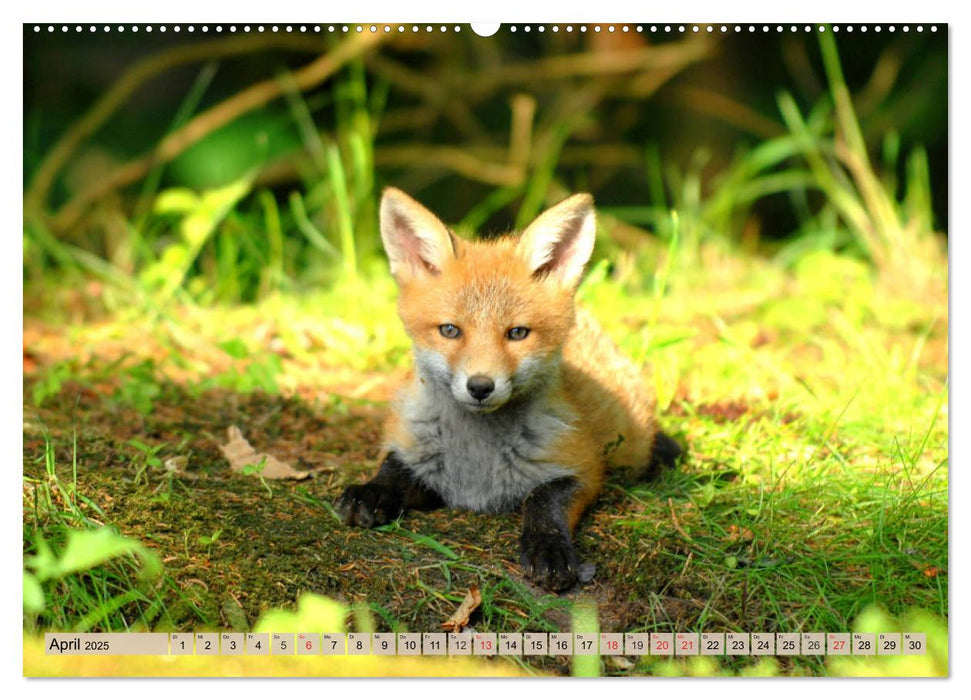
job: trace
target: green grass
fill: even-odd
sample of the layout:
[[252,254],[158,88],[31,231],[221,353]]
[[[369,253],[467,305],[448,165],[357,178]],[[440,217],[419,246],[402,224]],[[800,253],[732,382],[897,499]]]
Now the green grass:
[[[25,372],[24,478],[25,630],[248,629],[269,613],[286,616],[305,593],[321,593],[347,607],[350,627],[418,631],[436,630],[474,585],[483,597],[472,623],[483,631],[555,631],[581,626],[609,631],[841,631],[876,625],[917,625],[935,639],[934,659],[901,672],[934,673],[947,668],[948,564],[948,354],[947,263],[932,227],[926,154],[913,148],[897,183],[900,141],[887,134],[878,164],[865,146],[829,34],[820,34],[830,94],[806,113],[784,92],[777,102],[788,132],[743,152],[710,182],[703,151],[680,169],[653,145],[644,144],[645,197],[601,212],[597,257],[579,294],[654,386],[661,425],[688,448],[682,465],[645,485],[612,478],[577,533],[579,552],[598,568],[594,585],[562,598],[533,588],[521,577],[516,560],[518,518],[451,512],[416,514],[369,533],[342,528],[331,505],[346,484],[373,474],[387,403],[409,364],[409,344],[395,313],[395,288],[379,250],[376,210],[382,174],[375,169],[375,128],[392,85],[365,77],[364,63],[349,65],[322,96],[287,91],[286,110],[261,116],[266,133],[292,129],[300,137],[302,186],[283,192],[260,187],[252,163],[222,185],[159,189],[159,170],[143,182],[135,214],[116,213],[125,235],[111,244],[90,229],[57,239],[36,218],[24,223],[26,347],[37,367]],[[646,657],[628,662],[523,658],[529,673],[814,675],[880,671],[811,658],[669,661]],[[552,122],[546,147],[521,184],[488,191],[461,218],[464,225],[478,227],[500,211],[521,224],[577,185],[557,167],[562,150],[588,114]],[[231,475],[218,449],[228,425],[238,425],[259,450],[322,472],[307,482],[266,482],[259,473]],[[779,193],[788,195],[798,224],[783,243],[768,244],[744,237],[753,205]],[[219,151],[256,128],[246,120],[198,145],[171,168],[221,159]],[[172,124],[189,119],[213,75],[204,69]],[[642,226],[632,247],[620,242],[621,224]],[[313,121],[322,104],[334,112],[325,129]]]
[[[612,480],[578,531],[579,550],[597,566],[595,597],[604,631],[828,631],[849,629],[875,605],[897,618],[919,609],[947,619],[947,382],[945,305],[915,304],[875,293],[866,267],[850,259],[816,254],[789,271],[774,263],[737,256],[722,259],[716,271],[670,265],[660,296],[634,273],[593,276],[582,295],[626,350],[655,368],[663,426],[689,448],[684,464],[652,483],[632,485]],[[288,607],[297,590],[317,590],[315,559],[322,557],[327,571],[352,564],[363,580],[330,573],[322,590],[342,601],[366,606],[379,630],[428,630],[449,616],[472,584],[483,592],[475,628],[493,631],[568,629],[574,600],[538,592],[519,577],[515,563],[517,518],[436,513],[409,516],[376,532],[347,531],[336,521],[331,504],[344,484],[374,471],[374,437],[387,404],[370,396],[407,365],[407,342],[395,320],[392,287],[376,283],[367,315],[342,303],[342,288],[302,300],[276,298],[248,309],[193,309],[182,317],[177,336],[194,339],[191,357],[158,350],[181,345],[164,327],[111,326],[119,344],[136,335],[143,344],[121,360],[101,355],[105,326],[73,328],[70,348],[92,360],[54,363],[28,380],[26,396],[44,398],[34,411],[49,424],[50,441],[25,440],[26,483],[46,488],[43,456],[72,437],[74,410],[79,412],[78,450],[63,469],[50,467],[59,481],[77,471],[80,492],[89,478],[102,498],[122,488],[136,512],[103,511],[120,531],[173,558],[170,583],[136,598],[144,610],[118,595],[139,590],[134,571],[103,570],[117,592],[79,574],[29,627],[38,629],[93,623],[91,611],[118,607],[122,617],[105,617],[101,630],[122,624],[180,628],[252,624],[265,603]],[[274,483],[269,493],[256,477],[229,477],[215,446],[229,423],[238,423],[261,447],[294,461],[329,454],[339,471],[306,484]],[[228,592],[224,569],[249,565],[234,549],[249,535],[237,522],[253,507],[259,536],[284,548],[267,570],[244,574],[242,611],[224,612],[231,598],[192,585],[194,609],[178,593],[192,578]],[[34,551],[37,532],[51,541],[84,521],[34,518],[25,499],[25,551]],[[267,317],[277,360],[271,384],[249,381],[253,365],[263,367],[266,343],[246,334]],[[799,675],[831,673],[823,661],[799,656],[772,671]],[[203,482],[165,474],[158,463],[185,453]],[[630,668],[603,667],[605,673],[674,672],[657,659],[643,659]],[[306,524],[281,536],[272,517],[286,511]],[[161,521],[192,521],[193,527],[157,538]],[[251,505],[228,519],[224,512],[233,491]],[[723,671],[755,672],[754,660],[724,660]],[[263,589],[278,576],[289,582],[285,591]],[[127,465],[120,475],[100,465],[120,460]],[[534,669],[568,672],[550,659]],[[301,329],[312,329],[321,336],[309,344]],[[135,513],[148,507],[161,510],[149,518]],[[839,293],[848,284],[856,285],[853,297]]]
[[[24,476],[24,619],[26,632],[34,633],[50,630],[91,631],[95,630],[138,631],[170,628],[183,609],[199,614],[198,607],[182,594],[178,583],[163,572],[161,562],[153,550],[134,539],[120,535],[106,520],[105,513],[95,500],[78,490],[78,466],[74,444],[69,482],[57,465],[53,446],[44,434],[43,477]],[[141,539],[151,539],[151,533],[142,533]],[[209,622],[200,614],[200,622]]]

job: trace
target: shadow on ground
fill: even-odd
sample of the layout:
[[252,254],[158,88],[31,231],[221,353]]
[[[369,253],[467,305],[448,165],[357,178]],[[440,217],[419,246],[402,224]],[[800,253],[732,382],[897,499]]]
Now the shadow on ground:
[[[144,414],[117,401],[114,389],[67,383],[39,409],[25,408],[24,475],[43,480],[45,443],[52,443],[59,479],[71,479],[75,428],[78,490],[102,509],[106,521],[155,550],[183,594],[168,602],[168,623],[179,629],[248,628],[270,607],[290,608],[302,592],[314,592],[369,609],[377,630],[437,631],[469,587],[478,585],[485,601],[471,621],[476,630],[501,631],[570,629],[568,600],[584,597],[598,601],[604,631],[624,631],[667,623],[674,629],[684,629],[697,619],[708,595],[679,585],[678,572],[667,565],[662,542],[624,539],[599,515],[619,513],[632,506],[620,484],[612,483],[581,525],[577,542],[582,555],[598,568],[594,582],[558,598],[533,587],[523,579],[516,560],[519,520],[517,515],[482,515],[450,510],[408,515],[384,532],[349,529],[338,523],[331,506],[346,484],[366,480],[375,469],[380,451],[380,426],[387,405],[368,403],[315,406],[297,398],[213,390],[197,392],[177,384],[163,383],[150,411]],[[316,474],[304,481],[266,481],[232,473],[219,448],[229,425],[239,425],[254,447]],[[160,464],[176,456],[189,460],[183,474],[174,477]],[[44,525],[42,516],[31,511],[29,494],[25,493],[24,526]],[[31,395],[31,378],[25,382],[25,396]]]

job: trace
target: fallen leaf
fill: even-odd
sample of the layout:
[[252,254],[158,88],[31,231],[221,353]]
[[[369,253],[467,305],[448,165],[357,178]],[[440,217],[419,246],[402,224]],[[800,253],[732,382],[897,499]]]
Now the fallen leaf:
[[731,524],[728,529],[728,535],[725,539],[729,542],[734,542],[740,539],[745,540],[751,540],[754,538],[754,534],[749,528],[741,528],[735,524]]
[[929,578],[933,578],[937,577],[939,572],[937,567],[931,566],[922,571],[924,575]]
[[35,356],[28,349],[25,341],[23,349],[23,373],[28,374],[37,370],[37,362]]
[[481,604],[481,595],[478,587],[471,587],[467,592],[466,596],[453,615],[442,624],[442,628],[447,631],[457,633],[461,632],[463,628],[467,626],[471,615]]
[[750,342],[750,347],[754,348],[758,348],[770,343],[774,340],[774,335],[765,329],[760,328],[757,334],[754,336]]
[[188,462],[188,458],[184,456],[177,456],[166,459],[164,463],[164,468],[168,471],[178,473],[182,472],[186,469]]
[[198,475],[187,471],[188,463],[188,457],[184,456],[176,456],[166,459],[163,464],[165,471],[179,478],[189,480],[197,479]]
[[311,476],[314,471],[298,471],[294,469],[287,463],[267,454],[257,453],[250,443],[246,440],[238,426],[233,425],[228,428],[228,443],[220,446],[220,450],[229,462],[233,472],[239,474],[255,474],[267,479],[291,479],[302,480]]
[[616,670],[627,671],[631,669],[636,665],[635,662],[623,656],[607,656],[605,659],[605,664],[610,667]]

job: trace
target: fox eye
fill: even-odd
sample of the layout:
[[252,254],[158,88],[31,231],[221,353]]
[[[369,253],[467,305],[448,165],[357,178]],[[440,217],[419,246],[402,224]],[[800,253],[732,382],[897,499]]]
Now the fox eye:
[[528,336],[530,332],[530,329],[525,327],[515,327],[506,332],[507,338],[515,341],[522,340]]
[[461,330],[456,326],[452,324],[443,324],[439,326],[439,330],[442,336],[449,339],[457,339],[461,334]]

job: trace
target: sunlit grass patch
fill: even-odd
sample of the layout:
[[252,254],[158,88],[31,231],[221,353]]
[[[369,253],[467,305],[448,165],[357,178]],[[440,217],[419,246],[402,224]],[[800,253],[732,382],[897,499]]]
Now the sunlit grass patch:
[[[42,478],[24,477],[24,626],[26,632],[37,633],[47,630],[94,631],[142,631],[171,628],[180,614],[176,609],[190,609],[194,615],[200,612],[191,599],[184,596],[176,582],[163,571],[160,555],[137,539],[119,534],[95,499],[78,489],[78,471],[88,467],[77,462],[76,448],[70,469],[57,463],[52,444],[45,434]],[[151,539],[146,532],[141,538]]]
[[[656,316],[653,293],[638,290],[620,273],[588,284],[584,300],[626,350],[645,364],[645,378],[666,393],[659,420],[687,449],[684,463],[655,482],[633,485],[612,481],[578,532],[578,551],[597,565],[597,603],[604,631],[825,631],[849,629],[868,606],[879,605],[895,616],[919,608],[946,620],[948,607],[946,315],[943,306],[919,305],[907,323],[886,323],[884,317],[899,301],[877,294],[848,299],[822,291],[801,272],[781,272],[762,260],[737,259],[722,283],[737,296],[706,290],[704,270],[674,269]],[[206,519],[204,503],[220,489],[222,466],[198,431],[219,434],[225,410],[181,420],[178,412],[216,396],[253,395],[255,404],[316,399],[298,425],[284,402],[252,414],[272,428],[259,440],[284,446],[298,459],[316,430],[336,471],[307,485],[245,488],[245,502],[263,512],[291,512],[286,518],[313,518],[305,535],[278,521],[298,543],[286,576],[295,592],[316,585],[364,611],[378,630],[421,631],[433,628],[452,613],[470,584],[480,587],[483,603],[473,622],[483,631],[555,631],[568,627],[574,599],[546,595],[521,581],[515,565],[516,519],[436,513],[410,517],[376,532],[347,532],[334,519],[330,503],[343,484],[373,470],[377,422],[407,361],[408,345],[394,314],[392,288],[379,283],[367,311],[346,300],[364,292],[352,285],[298,299],[277,296],[247,310],[187,307],[156,327],[84,328],[71,331],[81,359],[59,357],[54,339],[26,393],[62,440],[77,396],[82,408],[101,402],[139,420],[95,448],[87,426],[79,422],[80,447],[124,456],[130,500],[195,516],[184,532],[157,536],[130,520],[125,531],[178,558],[166,565],[162,588],[142,593],[134,570],[92,589],[80,576],[77,591],[50,598],[56,617],[36,617],[35,627],[121,624],[108,611],[117,595],[127,626],[248,625],[254,604],[241,594],[266,584],[261,573],[239,589],[207,571],[210,562],[228,566],[241,533],[232,521]],[[789,674],[879,673],[887,668],[837,668],[820,659],[802,657],[786,661],[667,662],[651,658],[618,663],[603,660],[598,672],[613,674]],[[169,480],[150,463],[185,453],[208,484],[201,502],[197,483]],[[107,337],[124,347],[134,328],[143,341],[114,359],[99,357]],[[522,661],[525,672],[569,672],[556,660]],[[364,410],[375,428],[335,428]],[[61,526],[46,520],[37,531],[56,543]],[[154,428],[157,420],[182,422],[184,429]],[[800,304],[816,304],[817,313],[789,313]],[[290,595],[280,589],[270,599],[285,607]],[[25,534],[25,552],[35,552],[34,535]],[[269,368],[273,384],[252,380]],[[340,445],[364,443],[345,456]]]
[[[947,391],[945,306],[921,305],[906,324],[885,324],[883,316],[898,300],[862,293],[854,300],[823,290],[807,271],[784,273],[763,261],[741,258],[719,273],[732,294],[705,288],[705,270],[673,269],[660,307],[651,292],[638,290],[623,274],[605,276],[585,286],[584,299],[624,348],[645,365],[645,379],[659,387],[660,423],[688,449],[684,464],[655,483],[633,486],[611,485],[590,516],[591,532],[581,527],[578,546],[596,558],[601,579],[640,601],[626,624],[649,631],[702,627],[737,630],[806,631],[845,629],[864,607],[876,602],[897,615],[912,607],[947,615]],[[301,397],[316,390],[324,426],[363,399],[387,400],[408,355],[408,343],[395,316],[391,284],[377,282],[367,308],[347,301],[366,293],[354,283],[296,300],[277,295],[255,307],[238,309],[184,307],[158,326],[79,327],[70,333],[82,359],[57,359],[57,343],[49,336],[51,355],[28,385],[44,416],[66,409],[80,389],[82,407],[100,395],[121,411],[134,410],[150,427],[153,413],[178,411],[177,401],[207,401],[211,390]],[[566,621],[570,601],[538,594],[508,572],[515,553],[514,519],[493,552],[474,537],[444,537],[427,528],[438,520],[434,513],[364,536],[354,551],[394,548],[381,570],[392,586],[387,592],[361,590],[362,600],[381,629],[416,629],[449,612],[472,580],[483,590],[479,624],[484,630],[555,630]],[[159,473],[144,471],[151,459],[194,450],[191,429],[181,436],[113,446],[133,464],[129,476],[140,490],[159,487]],[[270,500],[291,497],[313,509],[339,537],[328,504],[343,482],[371,466],[356,461],[342,465],[347,474],[321,488],[274,489]],[[196,527],[185,541],[206,557],[218,556],[234,537],[222,524]],[[101,358],[107,337],[130,349],[115,358]],[[821,664],[810,661],[782,672],[824,672]],[[273,435],[287,439],[286,413],[278,413]],[[673,598],[688,603],[687,611],[671,618]],[[206,456],[203,473],[219,475],[220,465]],[[381,416],[382,402],[368,415]],[[127,345],[134,332],[142,342]]]
[[[58,116],[43,96],[25,112],[24,336],[24,629],[32,634],[49,629],[249,629],[263,625],[321,624],[365,631],[436,631],[473,585],[483,599],[470,624],[482,631],[562,631],[577,625],[609,631],[833,631],[906,627],[928,632],[934,652],[919,660],[731,659],[519,659],[514,671],[586,675],[938,674],[945,665],[948,600],[948,274],[945,239],[936,233],[929,156],[943,151],[920,102],[936,92],[909,91],[898,76],[933,83],[946,65],[946,44],[936,45],[925,68],[901,60],[903,46],[920,54],[931,33],[892,36],[863,91],[851,96],[836,48],[848,38],[826,30],[778,43],[793,81],[711,89],[693,81],[716,63],[680,74],[702,58],[720,60],[705,32],[655,43],[633,33],[574,43],[580,34],[511,34],[487,49],[470,34],[324,33],[327,52],[292,70],[309,36],[218,37],[190,51],[191,42],[137,60],[48,148]],[[598,570],[593,583],[559,597],[528,584],[518,567],[518,517],[446,511],[410,515],[373,532],[343,528],[331,504],[346,485],[372,475],[380,458],[383,421],[411,363],[379,230],[378,203],[385,184],[418,196],[463,235],[489,235],[523,225],[572,192],[590,191],[597,200],[597,248],[578,297],[642,371],[655,395],[659,425],[686,449],[682,463],[653,482],[632,484],[613,474],[577,532],[578,552]],[[136,86],[193,56],[206,60],[183,96],[155,95],[162,119],[124,125],[129,144],[107,133],[137,101]],[[219,448],[230,425],[241,427],[256,449],[315,475],[299,483],[263,481],[259,463],[233,473]],[[379,659],[350,661],[368,672],[389,672]],[[695,118],[711,112],[713,131],[695,130]],[[870,68],[854,59],[847,76]]]

